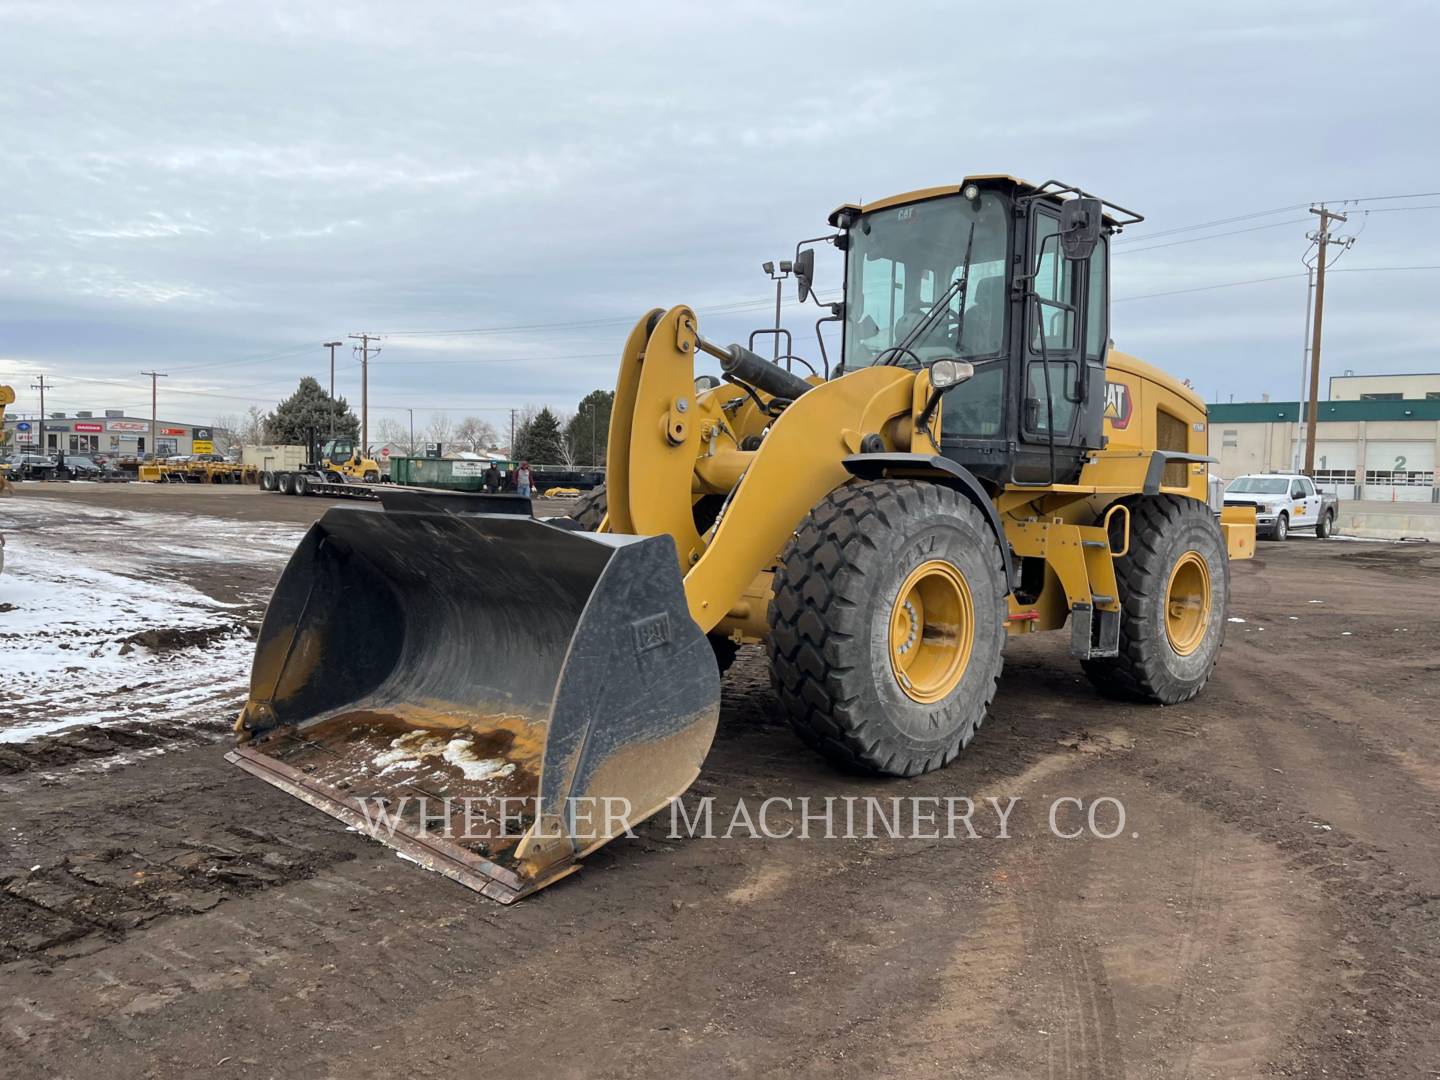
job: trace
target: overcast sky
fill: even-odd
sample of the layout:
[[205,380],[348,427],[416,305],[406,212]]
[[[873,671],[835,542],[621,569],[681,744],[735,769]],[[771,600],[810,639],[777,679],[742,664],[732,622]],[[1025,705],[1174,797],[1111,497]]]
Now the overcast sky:
[[[1116,344],[1190,380],[1210,399],[1295,398],[1304,332],[1306,203],[1440,191],[1436,51],[1440,22],[1434,4],[1300,2],[1079,4],[873,3],[364,3],[0,2],[0,379],[16,384],[19,410],[35,410],[34,373],[53,379],[50,409],[150,408],[145,368],[162,370],[162,416],[196,423],[276,402],[305,373],[327,378],[323,341],[362,331],[387,333],[371,376],[372,419],[440,408],[502,422],[507,408],[533,401],[570,409],[587,390],[612,384],[617,350],[631,322],[650,306],[696,305],[705,336],[732,340],[766,319],[762,260],[789,256],[797,239],[821,234],[833,206],[994,171],[1070,181],[1148,215],[1115,249]],[[1440,269],[1335,274],[1329,282],[1323,373],[1440,370]],[[1335,268],[1440,266],[1440,196],[1358,203],[1342,232],[1359,238]],[[359,369],[346,348],[339,359],[338,388],[358,405]],[[791,310],[802,352],[813,354],[813,309]],[[1194,233],[1169,229],[1292,207]],[[456,336],[396,331],[490,329]],[[822,292],[839,277],[824,265]]]

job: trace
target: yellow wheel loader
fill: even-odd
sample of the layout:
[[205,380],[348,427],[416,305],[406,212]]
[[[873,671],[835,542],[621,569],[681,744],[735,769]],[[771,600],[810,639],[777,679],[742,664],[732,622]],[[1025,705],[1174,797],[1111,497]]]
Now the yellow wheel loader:
[[[639,319],[622,350],[608,449],[607,486],[583,501],[572,520],[535,520],[525,499],[382,489],[379,508],[333,508],[310,530],[282,576],[264,620],[232,761],[486,896],[508,903],[575,870],[580,859],[684,792],[697,775],[717,725],[721,671],[742,643],[765,643],[780,705],[803,742],[845,767],[905,777],[946,765],[974,739],[997,687],[1006,638],[1068,627],[1070,650],[1103,693],[1171,704],[1199,693],[1215,665],[1225,629],[1230,559],[1253,554],[1254,515],[1208,510],[1206,407],[1186,386],[1109,346],[1109,237],[1140,217],[1067,185],[989,175],[834,211],[831,236],[796,247],[801,300],[813,299],[814,245],[828,242],[845,255],[844,295],[821,311],[840,331],[833,369],[822,336],[817,374],[706,339],[691,307],[652,310]],[[717,360],[721,378],[695,371],[701,355]]]

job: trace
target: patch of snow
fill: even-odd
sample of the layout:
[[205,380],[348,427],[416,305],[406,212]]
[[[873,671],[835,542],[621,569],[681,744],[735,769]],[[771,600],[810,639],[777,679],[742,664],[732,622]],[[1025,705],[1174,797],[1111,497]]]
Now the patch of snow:
[[[0,582],[0,647],[4,654],[4,678],[0,685],[0,743],[17,742],[83,725],[120,720],[212,720],[239,707],[247,688],[253,647],[240,620],[247,605],[217,601],[181,579],[183,567],[201,560],[238,563],[281,562],[291,553],[299,534],[292,528],[266,530],[265,523],[234,522],[200,516],[143,514],[85,506],[38,497],[8,499],[0,508],[0,526],[7,538],[6,568]],[[214,631],[213,645],[152,650],[125,642],[136,634],[153,630]]]
[[415,730],[397,737],[390,742],[388,749],[375,754],[371,760],[372,765],[379,767],[378,777],[399,770],[416,770],[424,767],[427,761],[438,758],[458,768],[467,780],[478,781],[511,775],[515,770],[515,765],[499,759],[481,758],[476,755],[472,735],[448,735],[425,730]]
[[1244,624],[1247,620],[1241,617],[1235,616],[1227,618],[1227,622],[1235,624]]
[[477,757],[474,750],[473,737],[461,736],[450,740],[443,753],[444,760],[460,768],[466,780],[476,781],[512,775],[515,770],[515,765],[499,759],[486,759]]

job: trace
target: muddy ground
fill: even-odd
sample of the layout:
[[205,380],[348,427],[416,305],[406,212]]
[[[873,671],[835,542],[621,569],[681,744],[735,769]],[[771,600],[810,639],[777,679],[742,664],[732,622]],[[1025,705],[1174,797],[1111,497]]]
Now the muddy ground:
[[[760,655],[743,655],[727,679],[720,733],[692,796],[714,795],[719,816],[743,798],[879,794],[1019,798],[1002,840],[993,814],[976,813],[977,840],[672,840],[666,818],[595,854],[577,876],[508,909],[416,867],[222,761],[221,715],[201,726],[138,714],[129,726],[168,752],[136,760],[99,744],[0,777],[0,1076],[405,1076],[1430,1077],[1440,1075],[1440,667],[1440,549],[1296,538],[1235,567],[1229,635],[1216,677],[1199,701],[1163,710],[1105,702],[1079,675],[1062,635],[1012,643],[991,721],[954,767],[910,782],[840,776],[799,746],[777,716]],[[85,505],[304,524],[323,504],[245,492],[72,489],[57,497]],[[1053,800],[1120,800],[1126,823],[1114,839],[1056,837],[1046,820]],[[278,564],[195,562],[190,583],[221,593],[278,573]],[[1067,832],[1083,821],[1068,803],[1057,822]],[[1100,830],[1115,828],[1114,804],[1101,804]]]

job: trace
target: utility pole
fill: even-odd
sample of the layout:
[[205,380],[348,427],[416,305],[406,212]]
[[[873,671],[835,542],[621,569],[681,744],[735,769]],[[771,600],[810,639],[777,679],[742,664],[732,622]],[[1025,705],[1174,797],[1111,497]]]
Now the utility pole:
[[[1303,471],[1306,476],[1314,477],[1314,467],[1320,375],[1321,349],[1327,249],[1331,239],[1328,232],[1331,221],[1344,222],[1348,220],[1346,215],[1330,211],[1322,204],[1318,207],[1310,207],[1310,212],[1319,216],[1320,224],[1315,237],[1318,247],[1315,270],[1316,280],[1311,347],[1309,397],[1306,424],[1306,447]],[[1343,241],[1348,248],[1349,241]]]
[[158,461],[157,422],[158,411],[157,406],[157,380],[161,377],[168,377],[168,374],[151,371],[144,371],[140,373],[150,377],[152,381],[152,416],[150,432],[150,445],[149,449],[153,460]]
[[329,391],[330,399],[330,428],[329,437],[333,443],[335,436],[335,416],[336,412],[335,391],[335,349],[344,343],[338,341],[322,343],[322,347],[329,349],[330,371]]
[[517,410],[514,408],[510,408],[510,429],[509,452],[512,459],[515,455],[515,423]]
[[[368,433],[368,363],[372,352],[377,355],[381,350],[378,344],[379,335],[366,333],[348,335],[350,339],[358,340],[362,343],[357,349],[361,357],[362,371],[362,400],[361,439],[362,453],[369,454]],[[371,341],[377,342],[372,351]]]
[[406,407],[409,418],[409,439],[408,448],[410,456],[414,456],[415,452],[414,422],[413,419],[413,408]]
[[31,385],[31,389],[39,389],[40,408],[37,437],[38,442],[36,450],[42,456],[46,454],[45,439],[45,391],[46,387],[44,374],[37,375],[38,382]]

